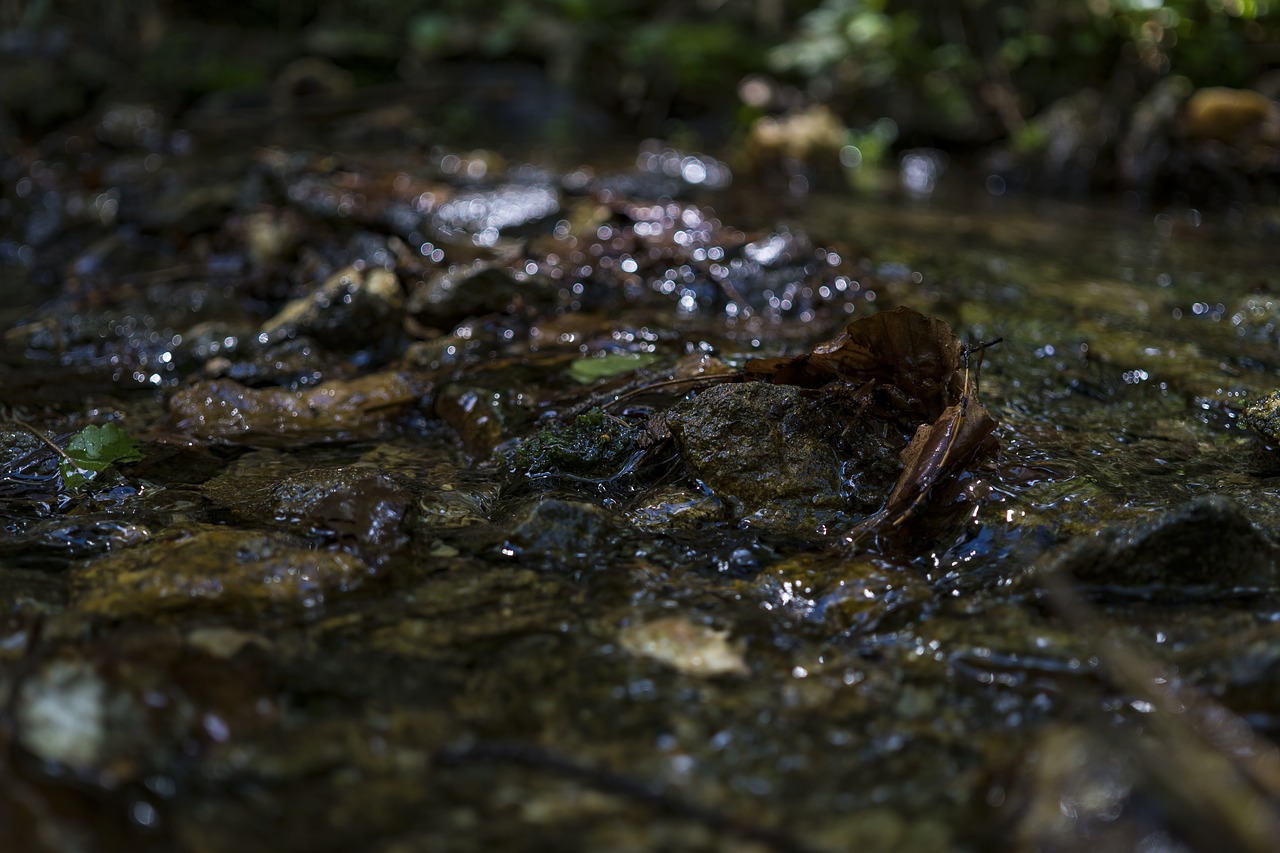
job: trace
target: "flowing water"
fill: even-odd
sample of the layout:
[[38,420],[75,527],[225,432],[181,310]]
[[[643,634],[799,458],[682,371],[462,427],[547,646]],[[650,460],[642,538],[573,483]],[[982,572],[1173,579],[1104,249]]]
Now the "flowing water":
[[[11,278],[0,402],[7,406],[0,543],[0,694],[5,700],[5,819],[18,842],[59,850],[1051,850],[1264,849],[1280,808],[1267,739],[1279,737],[1280,577],[1266,532],[1280,530],[1280,493],[1268,453],[1239,420],[1245,405],[1280,385],[1280,281],[1274,212],[1156,211],[940,192],[931,198],[862,198],[842,192],[783,203],[741,188],[708,198],[718,226],[809,237],[840,276],[842,291],[811,310],[788,306],[775,281],[754,317],[699,286],[641,280],[642,299],[565,291],[494,318],[509,292],[482,293],[447,326],[379,352],[371,335],[334,362],[283,349],[245,355],[250,339],[314,271],[395,255],[397,225],[344,228],[292,177],[288,201],[315,218],[267,265],[226,244],[236,224],[179,247],[158,214],[114,249],[76,250],[57,276]],[[796,354],[837,333],[847,320],[901,304],[942,319],[969,342],[1000,340],[971,365],[979,398],[998,421],[999,454],[957,477],[936,516],[853,549],[838,547],[839,525],[792,528],[726,516],[667,459],[606,477],[512,474],[504,452],[591,394],[633,387],[566,371],[585,355],[645,355],[638,384],[665,379],[682,357]],[[276,419],[245,432],[191,425],[170,400],[194,382],[240,376],[246,387],[305,389],[382,370],[397,363],[429,385],[388,417],[379,410],[317,435]],[[87,423],[120,422],[141,441],[143,462],[116,466],[85,494],[59,486],[56,456],[24,424],[61,443]],[[434,245],[392,263],[407,289]],[[522,250],[539,276],[554,267],[535,232]],[[249,220],[253,206],[225,198],[210,209]],[[145,277],[140,272],[198,263],[199,273]]]

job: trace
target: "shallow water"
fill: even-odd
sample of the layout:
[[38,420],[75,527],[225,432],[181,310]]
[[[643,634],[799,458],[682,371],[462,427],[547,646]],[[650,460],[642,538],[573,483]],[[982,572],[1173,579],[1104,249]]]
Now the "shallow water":
[[[832,551],[837,531],[770,529],[645,511],[661,481],[520,483],[429,411],[408,412],[372,435],[191,437],[165,414],[166,399],[200,369],[112,372],[110,351],[43,350],[26,363],[11,337],[1,402],[58,436],[114,415],[142,436],[146,459],[88,498],[60,494],[48,464],[7,478],[0,555],[6,609],[0,641],[8,755],[0,766],[19,838],[66,850],[306,850],[765,849],[1123,849],[1164,839],[1206,850],[1196,822],[1219,830],[1240,849],[1257,849],[1276,804],[1253,787],[1244,807],[1266,816],[1252,822],[1203,799],[1194,777],[1261,746],[1195,746],[1160,688],[1174,682],[1250,722],[1261,739],[1280,736],[1276,585],[1194,591],[1176,603],[1100,583],[1056,599],[1027,575],[1071,543],[1110,524],[1133,530],[1201,496],[1226,496],[1267,532],[1280,529],[1279,493],[1238,418],[1245,401],[1274,390],[1280,365],[1274,212],[1137,211],[1009,198],[948,198],[879,201],[832,194],[784,204],[730,194],[710,199],[724,225],[802,231],[864,272],[845,302],[804,315],[762,311],[754,321],[661,303],[581,309],[581,330],[559,320],[569,340],[658,353],[660,369],[704,345],[735,364],[750,356],[801,352],[872,310],[906,304],[947,321],[967,341],[1002,340],[984,352],[979,396],[998,420],[999,457],[962,477],[948,509],[906,537]],[[361,560],[359,584],[278,574],[279,593],[192,586],[165,593],[160,577],[191,571],[146,548],[195,537],[253,567],[293,550]],[[566,351],[513,337],[494,352],[523,362],[504,375],[480,357],[468,376],[506,418],[500,440],[528,435],[539,412],[567,408],[587,392],[565,378]],[[341,465],[401,476],[374,507],[327,504],[306,476]],[[666,661],[634,644],[626,629],[670,617],[695,626]],[[520,521],[539,492],[575,503],[563,532],[545,515]],[[163,568],[135,587],[117,586],[139,552]],[[719,674],[690,662],[697,653],[730,659]],[[237,307],[265,320],[279,297]],[[1132,651],[1145,666],[1136,676],[1116,661]],[[25,314],[11,303],[0,314],[8,327]]]

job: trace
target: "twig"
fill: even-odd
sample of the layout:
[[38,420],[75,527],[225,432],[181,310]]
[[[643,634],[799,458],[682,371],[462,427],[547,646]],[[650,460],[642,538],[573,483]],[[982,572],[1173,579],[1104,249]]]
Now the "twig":
[[43,432],[33,425],[15,417],[10,420],[31,432],[52,449],[63,459],[69,463],[75,464],[74,460],[66,453],[64,449],[57,444]]

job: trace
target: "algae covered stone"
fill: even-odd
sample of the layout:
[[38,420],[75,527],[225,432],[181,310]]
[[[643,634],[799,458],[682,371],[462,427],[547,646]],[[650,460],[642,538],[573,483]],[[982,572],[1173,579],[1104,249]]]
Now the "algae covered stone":
[[510,456],[509,463],[512,468],[532,478],[554,477],[566,473],[582,477],[608,478],[618,473],[641,448],[644,431],[595,407],[570,422],[546,427],[522,442]]
[[1137,528],[1126,525],[1110,526],[1093,535],[1077,536],[1060,549],[1041,570],[1065,572],[1090,591],[1112,597],[1167,601],[1211,600],[1273,592],[1280,588],[1280,548],[1231,500],[1218,496],[1206,496],[1189,502]]
[[1280,443],[1280,391],[1276,391],[1246,406],[1241,419],[1243,424],[1252,430],[1266,441],[1273,443]]
[[344,552],[312,550],[285,535],[218,528],[208,528],[182,533],[166,539],[110,553],[74,566],[71,578],[71,602],[74,609],[111,616],[142,616],[197,607],[217,607],[253,611],[274,607],[305,609],[320,605],[332,594],[349,591],[371,574],[364,561]]
[[885,500],[902,466],[855,404],[836,395],[817,397],[797,387],[755,382],[720,385],[672,408],[665,417],[682,458],[695,477],[733,507],[737,515],[765,525],[815,527],[844,513],[870,513]]

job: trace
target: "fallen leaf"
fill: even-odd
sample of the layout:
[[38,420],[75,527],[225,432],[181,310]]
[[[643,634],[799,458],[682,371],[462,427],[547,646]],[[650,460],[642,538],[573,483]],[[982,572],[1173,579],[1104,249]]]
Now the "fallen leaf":
[[100,426],[91,425],[84,428],[67,443],[59,469],[66,489],[75,489],[82,486],[113,463],[137,461],[142,458],[137,443],[122,429],[111,422]]
[[960,401],[964,390],[962,363],[965,348],[946,323],[904,306],[852,321],[836,339],[815,346],[811,352],[793,357],[749,360],[744,367],[744,378],[816,389],[836,381],[857,384],[872,383],[877,403],[871,411],[879,417],[896,420],[906,417],[930,421],[938,419],[946,408]]
[[924,503],[936,485],[994,453],[998,445],[992,434],[997,424],[984,407],[976,399],[976,389],[970,389],[959,402],[947,408],[938,420],[918,427],[912,439],[901,454],[904,470],[881,511],[861,522],[844,539],[851,544],[873,529],[898,526],[913,517]]
[[650,353],[616,353],[603,356],[580,358],[570,364],[569,371],[572,378],[581,384],[589,384],[598,380],[633,371],[651,364],[658,359],[657,355]]
[[750,360],[744,368],[744,379],[819,389],[837,382],[870,395],[869,414],[915,431],[900,456],[905,467],[882,509],[859,524],[843,538],[851,544],[873,530],[899,526],[917,514],[936,486],[994,453],[998,445],[992,434],[997,424],[977,398],[977,385],[970,375],[966,348],[945,322],[902,307],[850,322],[841,335],[797,357]]
[[729,642],[727,632],[696,624],[683,617],[670,617],[633,625],[624,628],[619,635],[619,642],[624,649],[633,654],[659,661],[686,675],[706,677],[729,674],[746,675],[750,672],[738,644]]

